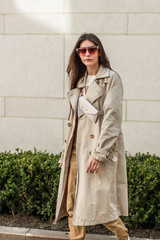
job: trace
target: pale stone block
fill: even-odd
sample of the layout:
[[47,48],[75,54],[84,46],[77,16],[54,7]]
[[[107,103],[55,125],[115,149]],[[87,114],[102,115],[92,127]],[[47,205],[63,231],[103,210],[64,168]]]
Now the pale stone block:
[[154,14],[150,13],[152,14],[129,14],[129,21],[128,32],[136,34],[134,33],[155,34],[159,34],[160,32],[160,14]]
[[70,22],[66,23],[64,18],[65,18],[63,14],[23,14],[17,15],[19,14],[15,14],[13,15],[6,15],[6,28],[5,26],[6,33],[19,34],[26,34],[30,33],[30,34],[39,33],[43,34],[46,33],[55,33],[60,34],[64,33],[65,28],[66,26],[66,30],[69,28]]
[[60,152],[63,141],[63,120],[48,119],[32,118],[9,118],[5,117],[5,118],[1,117],[0,120],[0,151],[7,151],[11,150],[13,153],[17,147],[24,150],[31,150],[33,151],[35,146],[38,150],[44,151],[47,150],[48,152],[56,154]]
[[67,118],[69,109],[69,105],[67,100],[65,99],[57,99],[33,98],[13,98],[7,97],[6,100],[6,116],[31,117],[38,117],[57,118]]
[[66,35],[65,38],[65,60],[64,58],[65,64],[65,96],[67,99],[67,93],[70,89],[70,83],[68,75],[66,71],[69,63],[69,58],[74,47],[79,37],[79,35]]
[[147,121],[160,121],[160,101],[127,101],[127,120]]
[[4,97],[0,97],[0,116],[4,116]]
[[122,120],[126,120],[126,111],[127,101],[125,100],[123,100],[123,107],[122,116]]
[[123,83],[124,89],[124,99],[160,100],[160,93],[159,95],[160,83],[159,79],[160,73],[159,69],[160,63],[160,36],[99,36],[103,44],[110,61],[112,69],[119,73],[120,76]]
[[0,13],[0,33],[4,33],[4,15],[1,15]]
[[[66,35],[65,38],[65,70],[67,70],[68,62],[69,64],[69,58],[71,54],[76,43],[77,42],[80,35],[81,34],[76,34],[78,35]],[[67,75],[66,73],[66,77],[67,79]]]
[[3,96],[44,97],[63,97],[63,36],[46,36],[40,35],[38,36],[0,36],[0,71],[1,75],[0,80],[0,95]]
[[37,33],[55,33],[59,34],[66,33],[79,33],[87,31],[97,33],[127,33],[127,15],[121,13],[119,14],[29,14],[25,15],[21,14],[22,15],[6,15],[6,33],[18,34]]
[[122,130],[124,134],[125,150],[132,154],[134,154],[137,152],[145,153],[149,152],[151,154],[155,154],[160,155],[160,149],[159,145],[160,141],[160,123],[146,122],[130,122],[124,121],[122,125]]
[[0,0],[0,13],[21,13],[36,12],[41,13],[41,12],[45,13],[56,12],[63,12],[63,0],[59,0],[55,1],[51,0],[26,0],[6,0]]
[[92,2],[84,0],[79,1],[71,0],[69,1],[65,1],[65,10],[68,12],[159,12],[160,10],[160,4],[159,0],[140,0],[142,1],[136,0],[100,0],[102,1],[96,0],[92,0]]

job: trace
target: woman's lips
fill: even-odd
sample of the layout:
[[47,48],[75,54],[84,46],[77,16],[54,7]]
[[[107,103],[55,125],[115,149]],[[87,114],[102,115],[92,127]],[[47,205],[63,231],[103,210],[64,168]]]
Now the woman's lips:
[[91,61],[91,59],[87,59],[84,61]]

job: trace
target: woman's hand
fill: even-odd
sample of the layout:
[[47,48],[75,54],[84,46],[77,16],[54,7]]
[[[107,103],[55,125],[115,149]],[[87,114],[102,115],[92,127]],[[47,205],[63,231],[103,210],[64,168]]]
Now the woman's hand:
[[60,163],[59,167],[62,167],[63,163]]
[[93,173],[96,172],[94,173],[98,173],[99,168],[100,164],[100,161],[96,160],[94,157],[90,156],[87,164],[86,172],[88,173],[88,172]]

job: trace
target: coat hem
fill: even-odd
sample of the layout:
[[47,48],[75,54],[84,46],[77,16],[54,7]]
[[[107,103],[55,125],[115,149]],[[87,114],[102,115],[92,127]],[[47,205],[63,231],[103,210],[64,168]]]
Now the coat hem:
[[109,218],[110,217],[104,218],[99,218],[95,220],[95,219],[92,220],[80,219],[75,215],[73,218],[73,225],[80,226],[85,226],[94,225],[106,223],[113,221],[117,219],[121,216],[127,216],[125,215],[124,215],[119,214],[115,215]]
[[52,224],[55,225],[56,225],[58,221],[62,218],[69,215],[68,214],[68,213],[64,214],[63,215],[56,218],[54,220]]

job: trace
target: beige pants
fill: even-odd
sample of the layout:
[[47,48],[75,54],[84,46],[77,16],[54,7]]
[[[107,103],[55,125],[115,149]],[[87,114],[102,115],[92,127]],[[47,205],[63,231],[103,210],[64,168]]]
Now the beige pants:
[[[76,153],[76,137],[75,135],[73,145],[72,152],[70,160],[70,165],[68,179],[67,202],[66,200],[67,205],[68,219],[68,225],[70,230],[69,235],[70,239],[73,240],[84,240],[85,238],[86,230],[86,226],[76,226],[72,224],[73,218],[73,211],[75,195],[76,180],[77,172]],[[116,239],[121,240],[128,240],[128,230],[124,225],[121,219],[119,218],[111,222],[104,223],[102,224],[115,234]]]

